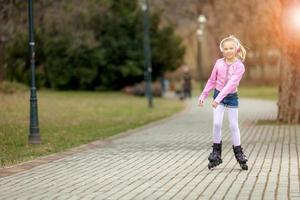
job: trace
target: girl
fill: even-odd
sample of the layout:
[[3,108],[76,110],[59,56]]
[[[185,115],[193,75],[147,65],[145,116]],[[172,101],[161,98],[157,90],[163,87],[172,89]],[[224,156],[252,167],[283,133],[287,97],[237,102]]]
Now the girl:
[[213,150],[208,159],[209,161],[208,168],[211,169],[222,163],[221,154],[222,149],[221,132],[224,112],[226,107],[227,109],[232,137],[233,149],[236,159],[244,171],[248,169],[247,163],[247,158],[244,154],[241,146],[240,137],[240,133],[238,125],[238,99],[237,88],[245,70],[245,68],[242,62],[245,61],[246,51],[237,38],[231,35],[231,36],[224,38],[220,43],[219,47],[224,57],[216,61],[210,77],[203,91],[198,100],[198,105],[202,106],[210,91],[214,88],[213,103],[212,102],[213,110]]

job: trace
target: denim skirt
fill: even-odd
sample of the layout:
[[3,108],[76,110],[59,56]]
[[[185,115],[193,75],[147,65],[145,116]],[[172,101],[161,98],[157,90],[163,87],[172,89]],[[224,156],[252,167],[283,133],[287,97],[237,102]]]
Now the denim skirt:
[[[230,93],[219,103],[222,105],[226,107],[234,108],[238,108],[238,96],[237,92],[235,93]],[[215,99],[220,92],[221,91],[219,91],[215,89],[214,92],[213,99]]]

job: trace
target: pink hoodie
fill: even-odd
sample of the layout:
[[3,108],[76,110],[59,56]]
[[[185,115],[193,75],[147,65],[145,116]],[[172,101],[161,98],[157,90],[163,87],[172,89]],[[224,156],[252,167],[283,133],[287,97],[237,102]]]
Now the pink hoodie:
[[199,100],[203,100],[204,101],[208,96],[210,91],[215,88],[221,92],[218,95],[215,99],[216,102],[219,103],[230,93],[234,93],[237,92],[237,88],[242,77],[245,71],[245,68],[243,63],[239,60],[238,60],[228,66],[223,58],[217,60],[215,64],[210,77],[207,82],[205,87],[201,95],[199,96]]

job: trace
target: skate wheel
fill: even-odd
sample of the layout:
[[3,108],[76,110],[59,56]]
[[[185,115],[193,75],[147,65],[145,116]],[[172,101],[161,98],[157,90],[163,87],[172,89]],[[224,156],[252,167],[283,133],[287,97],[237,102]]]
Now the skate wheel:
[[241,167],[243,170],[248,170],[248,166],[244,164],[242,164]]
[[214,169],[215,166],[211,163],[208,164],[208,169],[210,170]]

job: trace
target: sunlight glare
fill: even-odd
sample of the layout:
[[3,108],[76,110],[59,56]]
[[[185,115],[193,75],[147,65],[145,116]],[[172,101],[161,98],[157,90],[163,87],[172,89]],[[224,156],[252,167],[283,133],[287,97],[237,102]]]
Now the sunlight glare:
[[286,19],[285,19],[288,26],[290,30],[297,31],[295,32],[300,32],[300,6],[292,6],[294,7],[290,8],[287,14]]

